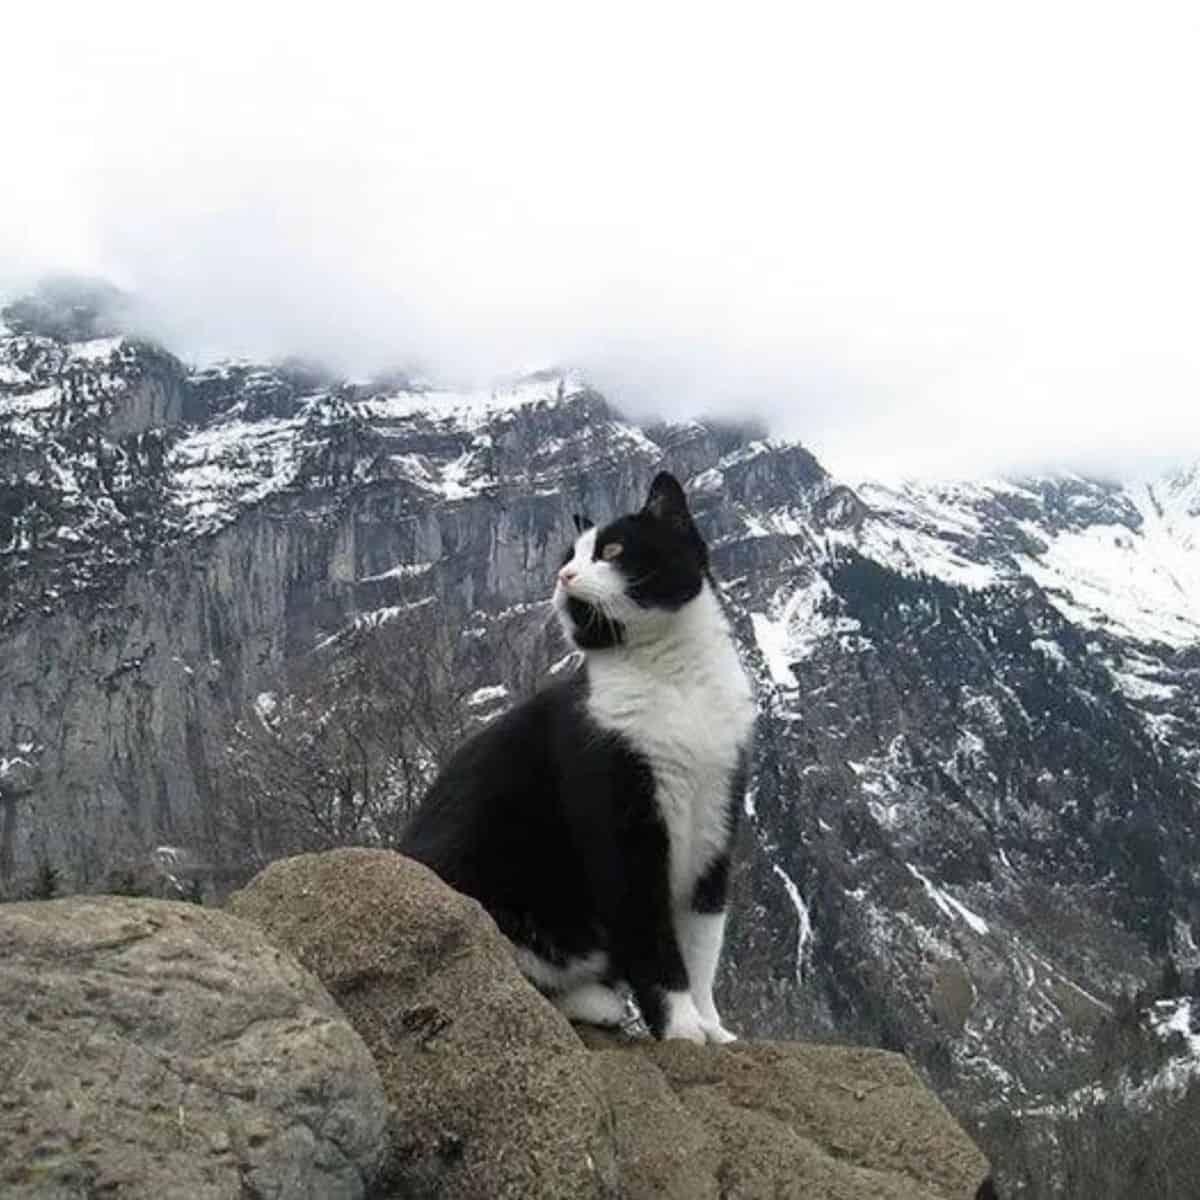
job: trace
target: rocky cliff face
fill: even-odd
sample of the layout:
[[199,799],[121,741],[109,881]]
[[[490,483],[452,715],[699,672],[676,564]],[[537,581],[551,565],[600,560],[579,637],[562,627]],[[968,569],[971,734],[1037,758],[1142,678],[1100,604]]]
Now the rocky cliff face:
[[[263,700],[284,694],[295,671],[350,630],[390,626],[418,607],[471,643],[496,703],[509,679],[486,677],[492,635],[516,627],[527,660],[550,665],[561,655],[544,630],[544,600],[575,510],[601,515],[631,508],[662,464],[686,479],[760,694],[762,719],[724,991],[732,1024],[761,1037],[838,1032],[912,1053],[956,1109],[1010,1143],[1012,1115],[1076,1108],[1119,995],[1157,977],[1167,956],[1186,974],[1200,964],[1193,935],[1200,912],[1196,818],[1200,759],[1200,472],[1124,484],[1075,478],[898,487],[833,480],[806,449],[713,423],[641,428],[624,421],[580,378],[553,372],[476,395],[399,382],[371,385],[336,382],[307,367],[231,363],[191,371],[158,349],[7,309],[0,347],[0,873],[11,877],[46,859],[86,886],[156,848],[214,844],[230,728]],[[1174,1064],[1153,1104],[1173,1105],[1200,1068],[1187,1043],[1160,1039]]]

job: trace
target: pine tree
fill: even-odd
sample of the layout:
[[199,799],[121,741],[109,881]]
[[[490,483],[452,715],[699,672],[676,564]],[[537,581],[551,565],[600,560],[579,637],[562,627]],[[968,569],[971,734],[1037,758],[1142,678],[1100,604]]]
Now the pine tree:
[[1183,993],[1183,985],[1182,976],[1178,965],[1172,956],[1168,956],[1164,962],[1159,987],[1159,996],[1163,998],[1179,996]]
[[59,870],[48,860],[44,859],[39,864],[31,892],[31,898],[37,900],[47,900],[55,898],[59,893],[61,885],[61,876]]

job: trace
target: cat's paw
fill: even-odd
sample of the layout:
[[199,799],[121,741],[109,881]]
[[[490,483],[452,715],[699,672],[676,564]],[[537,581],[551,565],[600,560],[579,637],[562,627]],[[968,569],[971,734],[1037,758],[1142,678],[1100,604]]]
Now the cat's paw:
[[711,1044],[728,1044],[739,1040],[736,1035],[724,1027],[718,1018],[712,1021],[702,1021],[702,1028],[707,1042]]
[[669,993],[666,999],[667,1018],[663,1034],[663,1040],[678,1039],[704,1044],[708,1041],[702,1020],[690,993]]
[[593,982],[581,985],[572,990],[554,998],[555,1005],[570,1020],[606,1027],[621,1027],[629,1016],[625,998],[614,988]]
[[702,1045],[707,1044],[708,1039],[702,1026],[698,1020],[691,1022],[680,1020],[669,1023],[664,1032],[663,1040],[687,1040]]

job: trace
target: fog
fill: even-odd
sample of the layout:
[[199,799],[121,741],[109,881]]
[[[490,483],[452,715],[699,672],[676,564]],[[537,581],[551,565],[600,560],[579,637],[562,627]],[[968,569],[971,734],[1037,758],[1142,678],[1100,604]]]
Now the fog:
[[1200,456],[1200,177],[1193,130],[1200,107],[1200,19],[1194,6],[940,3],[761,6],[515,4],[323,7],[319,17],[300,7],[121,5],[5,17],[0,288],[8,294],[50,270],[99,273],[135,294],[140,323],[183,356],[304,354],[356,375],[400,365],[461,382],[548,364],[577,365],[632,413],[677,416],[716,412],[760,415],[846,477],[1058,468],[1133,473]]

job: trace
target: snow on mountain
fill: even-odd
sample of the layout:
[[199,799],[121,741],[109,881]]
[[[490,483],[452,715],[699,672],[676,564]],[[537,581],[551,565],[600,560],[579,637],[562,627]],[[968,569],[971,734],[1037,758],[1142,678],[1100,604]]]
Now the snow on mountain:
[[1176,1051],[1166,1065],[1142,1087],[1143,1094],[1164,1091],[1178,1093],[1184,1091],[1192,1081],[1200,1077],[1200,1002],[1194,997],[1186,997],[1155,1002],[1150,1018],[1151,1027],[1158,1036]]
[[819,573],[812,572],[807,582],[790,585],[779,590],[772,598],[767,612],[753,612],[751,618],[756,645],[763,656],[773,682],[788,691],[798,687],[792,664],[809,657],[825,639],[835,639],[841,645],[862,647],[862,639],[858,637],[859,623],[853,619],[828,613],[834,599],[828,583]]
[[169,462],[173,470],[173,499],[183,510],[188,528],[193,533],[211,532],[236,518],[242,510],[295,483],[301,461],[299,434],[305,424],[303,414],[293,418],[250,421],[231,416],[182,436],[173,446]]
[[418,418],[432,419],[456,428],[474,431],[486,427],[503,415],[528,407],[561,401],[567,394],[582,391],[586,384],[577,372],[539,371],[486,388],[464,391],[441,388],[433,385],[415,386],[368,396],[363,402],[364,409],[374,419],[384,424]]
[[925,485],[910,483],[894,488],[868,482],[857,489],[874,514],[863,533],[845,540],[873,558],[906,573],[921,572],[954,584],[983,587],[1025,575],[1043,587],[1065,616],[1082,625],[1113,629],[1135,639],[1181,646],[1200,639],[1200,563],[1195,552],[1200,534],[1199,468],[1150,481],[1116,485],[1070,476],[1031,480]]

